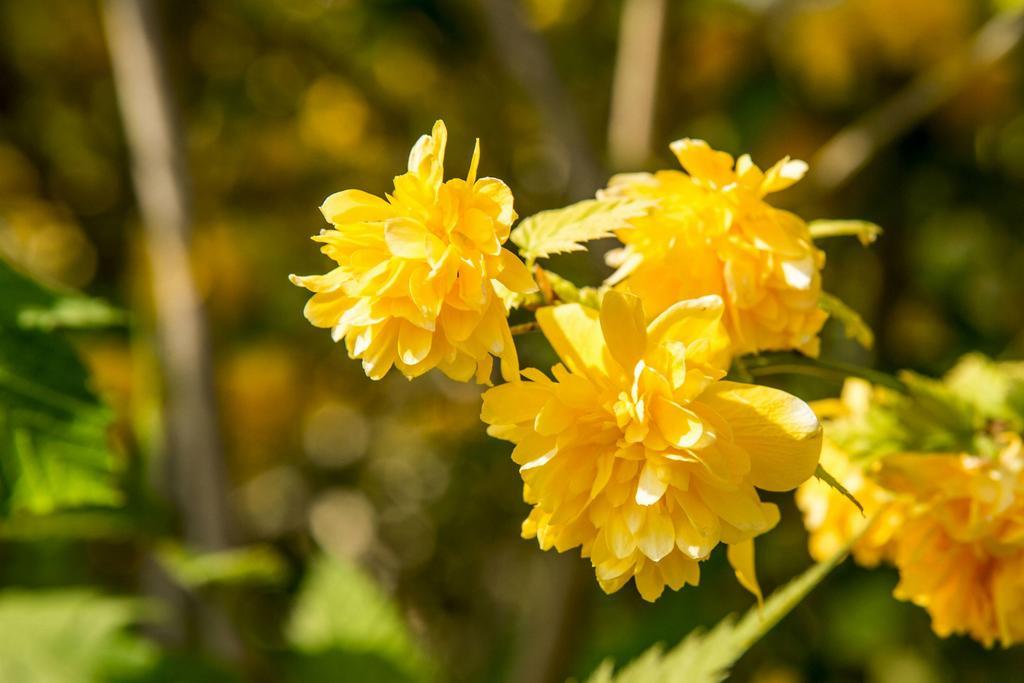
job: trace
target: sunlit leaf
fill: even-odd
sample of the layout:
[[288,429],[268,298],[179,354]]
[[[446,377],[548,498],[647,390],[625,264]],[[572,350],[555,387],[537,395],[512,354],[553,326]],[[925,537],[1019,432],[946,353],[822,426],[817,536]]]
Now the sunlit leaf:
[[873,347],[874,341],[874,335],[872,331],[859,314],[834,295],[822,292],[818,304],[832,317],[839,321],[843,326],[847,337],[855,340],[863,347],[869,349]]
[[57,590],[53,591],[5,591],[0,596],[0,681],[16,681],[20,683],[78,683],[85,681],[133,680],[155,664],[158,654],[154,646],[126,630],[145,616],[145,605],[136,599],[103,596],[88,590]]
[[559,253],[582,251],[585,242],[614,236],[612,231],[625,227],[630,219],[643,215],[651,207],[651,201],[627,199],[604,200],[594,199],[579,202],[564,208],[540,212],[522,220],[512,232],[511,241],[519,247],[520,254],[527,263]]
[[408,683],[432,680],[433,665],[410,633],[397,607],[371,578],[354,565],[334,559],[323,557],[314,561],[301,589],[285,629],[286,638],[298,655],[291,660],[300,681],[370,680],[381,683]]
[[282,557],[271,546],[253,546],[203,553],[192,551],[176,543],[167,543],[157,549],[157,559],[173,578],[184,586],[191,588],[198,588],[212,585],[279,584],[287,577],[288,569]]

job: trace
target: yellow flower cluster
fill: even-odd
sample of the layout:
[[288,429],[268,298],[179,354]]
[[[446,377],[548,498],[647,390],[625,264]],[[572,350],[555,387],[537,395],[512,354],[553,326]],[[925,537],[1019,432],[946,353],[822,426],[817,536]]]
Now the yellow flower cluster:
[[828,316],[819,306],[824,253],[813,246],[807,224],[795,214],[769,206],[764,199],[767,194],[783,190],[799,180],[806,171],[806,163],[786,158],[764,172],[745,155],[736,160],[698,140],[682,139],[670,146],[686,172],[672,170],[615,176],[602,196],[656,199],[653,209],[616,233],[625,246],[609,254],[608,263],[618,269],[608,282],[641,297],[652,313],[658,313],[679,300],[713,294],[721,295],[726,307],[724,319],[736,355],[760,351],[795,349],[814,357],[819,351],[818,333]]
[[574,304],[540,309],[536,319],[562,361],[552,369],[554,380],[534,368],[523,371],[527,381],[503,385],[486,391],[481,416],[492,436],[516,443],[512,456],[524,479],[524,499],[535,507],[522,527],[524,537],[537,537],[542,548],[562,551],[577,547],[592,561],[600,586],[609,593],[633,579],[643,598],[655,601],[666,585],[674,589],[699,582],[699,565],[720,541],[729,545],[729,557],[742,584],[759,595],[753,568],[753,538],[778,523],[777,506],[760,501],[757,490],[788,491],[810,477],[817,463],[822,432],[815,414],[804,402],[779,390],[723,381],[729,349],[721,331],[722,301],[717,295],[674,303],[648,324],[639,298],[613,291],[605,295],[600,311]]
[[[531,299],[539,326],[561,359],[549,376],[533,368],[521,372],[507,316],[511,301],[537,288],[523,261],[504,248],[516,216],[509,187],[494,178],[477,179],[478,146],[466,180],[442,178],[447,131],[441,121],[412,148],[407,173],[394,178],[394,193],[381,198],[353,189],[331,195],[320,209],[334,227],[313,238],[337,265],[330,273],[291,279],[314,293],[304,312],[312,324],[329,329],[374,380],[396,367],[410,379],[436,367],[457,380],[490,383],[494,356],[499,357],[505,384],[485,392],[481,416],[491,435],[513,442],[531,513],[523,525],[523,536],[536,537],[543,548],[578,549],[592,561],[600,586],[611,593],[632,579],[645,600],[699,581],[699,564],[722,542],[741,584],[761,598],[754,570],[753,539],[779,522],[777,506],[761,501],[758,490],[785,491],[795,488],[815,472],[822,440],[818,419],[807,403],[776,389],[723,381],[734,354],[771,348],[796,348],[816,354],[817,332],[826,316],[818,308],[822,254],[812,247],[806,225],[799,218],[764,204],[763,196],[797,181],[805,166],[787,160],[762,173],[745,156],[737,162],[697,141],[680,141],[672,146],[689,173],[671,172],[614,181],[608,194],[653,198],[651,212],[619,233],[626,245],[617,288],[605,293],[598,309],[577,303],[554,305],[550,292]],[[621,224],[612,207],[590,201],[585,210],[547,211],[542,228],[522,229],[516,242],[542,254],[571,250]]]
[[330,196],[320,209],[335,229],[324,231],[313,239],[324,244],[321,251],[338,265],[327,274],[292,278],[293,282],[314,292],[305,309],[306,318],[315,326],[331,329],[335,342],[344,339],[350,357],[361,359],[367,376],[379,380],[394,366],[410,379],[436,367],[454,379],[490,383],[494,355],[500,357],[502,374],[507,381],[519,378],[518,359],[507,320],[507,308],[495,291],[495,282],[514,292],[526,293],[536,288],[526,267],[515,255],[503,247],[516,216],[511,191],[502,181],[492,178],[476,179],[480,146],[475,149],[467,179],[442,180],[447,131],[442,121],[436,123],[430,136],[422,136],[409,155],[408,172],[395,178],[394,193],[382,199],[358,190],[346,190]]
[[901,577],[893,595],[926,608],[937,635],[966,634],[989,646],[999,641],[1004,647],[1024,640],[1024,456],[1019,435],[1008,431],[997,436],[998,455],[985,456],[963,453],[893,453],[863,467],[826,439],[822,462],[865,506],[865,517],[838,493],[814,480],[800,486],[796,496],[810,534],[810,550],[815,559],[824,559],[864,529],[852,550],[857,563],[871,567],[883,559],[897,566]]

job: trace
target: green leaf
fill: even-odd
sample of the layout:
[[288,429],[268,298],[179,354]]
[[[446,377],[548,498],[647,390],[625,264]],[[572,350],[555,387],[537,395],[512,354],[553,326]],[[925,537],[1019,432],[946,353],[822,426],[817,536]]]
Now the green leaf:
[[521,221],[511,234],[511,240],[519,249],[520,254],[528,264],[555,254],[582,251],[585,242],[614,236],[614,230],[626,227],[630,219],[643,215],[653,204],[647,200],[623,199],[606,200],[602,198],[582,201],[563,208],[540,212]]
[[152,666],[159,657],[153,645],[126,630],[148,614],[147,605],[136,599],[103,596],[89,590],[66,589],[51,591],[5,591],[0,595],[0,680],[23,683],[79,683],[83,681],[127,680]]
[[48,513],[59,508],[88,505],[115,505],[122,499],[114,486],[115,459],[108,446],[108,428],[112,415],[90,390],[88,374],[70,344],[55,334],[26,328],[26,321],[45,321],[48,328],[68,321],[68,311],[97,310],[85,297],[60,295],[27,279],[0,261],[0,391],[0,515],[15,512]]
[[207,553],[200,553],[189,550],[177,543],[165,543],[158,548],[156,555],[161,565],[183,586],[194,589],[214,585],[265,584],[279,584],[287,578],[288,568],[283,558],[270,546],[252,546]]
[[819,220],[810,222],[808,226],[812,239],[818,239],[839,236],[856,236],[863,246],[867,246],[876,240],[883,232],[880,226],[870,222],[859,220]]
[[849,307],[836,296],[822,292],[819,299],[820,307],[843,325],[847,337],[856,340],[863,348],[872,349],[874,342],[874,334],[858,313]]
[[108,445],[108,428],[112,415],[88,388],[88,374],[69,344],[54,335],[0,327],[0,513],[20,512],[47,513],[60,508],[87,505],[116,505],[122,500],[114,484],[116,461]]
[[410,633],[397,607],[374,581],[355,565],[322,556],[314,562],[303,584],[285,629],[286,638],[298,655],[291,661],[300,681],[367,680],[402,683],[432,680],[433,665]]
[[123,325],[127,318],[124,312],[99,299],[91,298],[72,291],[59,291],[40,284],[19,273],[0,259],[0,292],[4,293],[0,300],[0,325],[22,329],[50,331],[59,328],[97,328]]
[[801,575],[768,597],[762,609],[752,608],[738,622],[734,615],[729,615],[708,632],[697,630],[688,635],[677,645],[666,652],[660,645],[652,647],[616,674],[612,674],[610,665],[606,662],[588,679],[588,683],[674,683],[680,681],[691,683],[717,683],[728,677],[730,668],[765,634],[795,608],[845,557],[849,550],[849,545],[830,559],[812,566]]
[[862,505],[851,492],[819,463],[813,476],[835,490],[847,499],[858,508],[862,515],[864,514],[864,509]]
[[963,357],[945,377],[944,382],[949,389],[959,397],[973,406],[988,420],[1006,422],[1005,428],[1016,431],[1024,430],[1024,362],[996,362],[979,353],[972,353]]

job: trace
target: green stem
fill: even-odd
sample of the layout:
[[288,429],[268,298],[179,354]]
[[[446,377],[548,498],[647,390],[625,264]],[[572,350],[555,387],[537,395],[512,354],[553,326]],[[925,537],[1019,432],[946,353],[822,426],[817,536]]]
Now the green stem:
[[788,354],[772,354],[748,357],[744,361],[746,369],[751,376],[756,377],[784,374],[800,374],[830,381],[841,381],[848,377],[859,377],[877,385],[884,386],[899,391],[905,391],[905,387],[901,381],[890,375],[882,372],[844,363],[814,359]]

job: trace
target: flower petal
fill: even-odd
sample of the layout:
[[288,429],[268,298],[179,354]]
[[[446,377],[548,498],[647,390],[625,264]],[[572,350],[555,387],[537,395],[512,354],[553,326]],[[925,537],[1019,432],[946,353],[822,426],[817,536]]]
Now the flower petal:
[[727,545],[727,557],[736,574],[737,579],[741,585],[756,596],[759,604],[763,607],[763,596],[756,576],[753,537],[735,544]]
[[331,194],[321,205],[320,210],[328,222],[336,225],[340,225],[348,223],[385,220],[394,214],[392,208],[385,200],[360,190],[352,189]]
[[821,426],[813,411],[805,402],[785,392],[774,388],[723,381],[712,384],[698,399],[718,412],[733,430],[734,442],[751,455],[751,481],[759,488],[772,491],[785,491],[794,488],[811,476],[816,468],[821,448],[822,434]]
[[401,217],[388,220],[385,227],[385,239],[389,250],[394,256],[410,259],[425,259],[428,253],[427,244],[428,231],[422,223],[410,218]]
[[540,308],[535,315],[542,331],[561,359],[574,372],[588,375],[593,379],[600,379],[609,375],[608,366],[610,359],[601,329],[598,310],[576,304],[568,304],[551,307]]
[[612,290],[604,296],[600,311],[600,319],[602,332],[610,353],[624,370],[630,374],[637,363],[644,355],[647,343],[646,322],[643,308],[640,298],[634,295]]
[[649,506],[656,503],[661,499],[668,487],[668,483],[667,478],[663,479],[659,474],[657,467],[648,461],[644,466],[639,479],[635,496],[635,500],[638,505],[645,506]]
[[529,293],[539,289],[525,264],[514,254],[508,250],[503,248],[500,255],[501,263],[501,271],[496,279],[509,290],[520,293]]

